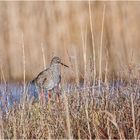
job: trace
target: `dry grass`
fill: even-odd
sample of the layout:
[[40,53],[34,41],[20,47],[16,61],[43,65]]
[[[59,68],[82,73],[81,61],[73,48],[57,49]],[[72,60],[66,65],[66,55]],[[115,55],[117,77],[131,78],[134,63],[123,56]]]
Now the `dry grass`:
[[[28,139],[39,139],[43,138],[54,139],[65,139],[63,138],[75,139],[140,139],[140,72],[138,68],[139,58],[140,60],[139,45],[139,2],[89,2],[0,2],[0,25],[3,27],[0,31],[2,38],[0,38],[0,50],[1,48],[0,60],[1,82],[4,83],[5,89],[1,92],[7,95],[6,82],[22,79],[24,88],[22,92],[28,95],[26,88],[26,81],[34,76],[43,69],[45,68],[52,56],[57,55],[61,57],[63,61],[71,67],[68,69],[62,68],[62,81],[61,102],[58,104],[54,92],[52,98],[43,108],[38,101],[31,102],[24,97],[20,104],[16,104],[10,109],[8,109],[6,113],[0,112],[0,139]],[[68,87],[64,88],[67,84]]]
[[[45,64],[48,64],[51,59],[54,55],[60,56],[65,63],[70,63],[69,58],[67,52],[68,52],[70,56],[75,56],[72,49],[74,45],[74,47],[77,58],[78,68],[80,73],[84,74],[85,70],[83,60],[83,53],[85,53],[87,58],[87,62],[92,59],[96,68],[94,74],[100,75],[104,73],[104,70],[106,58],[106,50],[108,53],[108,60],[109,64],[108,73],[113,74],[119,72],[123,65],[128,65],[131,61],[131,57],[135,65],[138,65],[140,57],[140,54],[138,50],[140,42],[139,37],[139,8],[140,2],[91,2],[87,1],[83,2],[62,2],[0,2],[0,28],[1,26],[0,35],[1,35],[0,42],[0,64],[3,69],[6,81],[21,80],[23,76],[22,49],[22,33],[24,36],[24,46],[26,62],[26,80],[32,79],[39,72],[43,69]],[[72,70],[69,70],[69,76],[65,79],[71,79],[76,78],[76,74],[73,74]],[[81,31],[82,29],[85,44],[86,48],[86,52],[83,52],[83,43],[81,37]],[[104,4],[105,8],[104,23],[102,23],[103,19],[103,14]],[[43,61],[42,60],[42,47],[44,52]],[[102,60],[100,55],[98,53],[102,54]],[[84,35],[86,30],[86,36]]]
[[95,139],[93,138],[104,139],[139,139],[140,137],[140,91],[138,83],[135,80],[134,83],[129,83],[123,82],[120,87],[116,84],[114,88],[113,87],[103,86],[100,93],[98,88],[93,89],[91,88],[83,90],[83,89],[72,86],[67,89],[69,91],[62,91],[61,102],[57,102],[55,97],[55,93],[53,93],[53,96],[49,102],[44,108],[37,102],[32,103],[25,100],[24,104],[15,105],[15,107],[10,110],[2,117],[0,121],[1,133],[1,138],[8,138],[6,139],[15,138],[21,139],[26,138],[31,139],[35,138],[40,139],[44,138],[59,139],[67,138],[82,139]]

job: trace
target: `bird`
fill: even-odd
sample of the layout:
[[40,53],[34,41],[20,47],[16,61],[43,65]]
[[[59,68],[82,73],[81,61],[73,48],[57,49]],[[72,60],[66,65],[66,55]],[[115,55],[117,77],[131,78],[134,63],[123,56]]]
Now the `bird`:
[[[50,63],[49,67],[39,73],[36,78],[31,82],[36,84],[35,85],[38,87],[40,93],[39,94],[40,99],[43,105],[44,104],[46,103],[46,100],[45,91],[49,92],[48,93],[48,99],[52,97],[51,96],[50,92],[54,89],[56,88],[58,90],[59,88],[59,87],[61,80],[61,65],[69,68],[70,67],[63,63],[62,63],[60,58],[56,56],[54,57],[53,57]],[[57,94],[59,102],[60,102],[59,93],[60,92],[57,92]]]

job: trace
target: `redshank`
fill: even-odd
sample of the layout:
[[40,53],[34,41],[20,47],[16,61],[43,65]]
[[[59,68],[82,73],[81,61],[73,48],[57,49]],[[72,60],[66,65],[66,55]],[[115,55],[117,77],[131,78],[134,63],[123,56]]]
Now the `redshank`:
[[[52,97],[51,96],[50,91],[54,89],[55,87],[58,91],[59,87],[59,85],[61,81],[61,65],[65,66],[66,67],[70,67],[68,66],[63,63],[62,63],[60,58],[55,56],[55,57],[52,58],[51,62],[49,67],[38,74],[38,75],[33,81],[39,89],[40,95],[39,94],[40,98],[41,101],[44,105],[46,101],[45,91],[49,92],[48,93],[48,98]],[[59,92],[57,92],[58,99],[60,100],[59,97]]]

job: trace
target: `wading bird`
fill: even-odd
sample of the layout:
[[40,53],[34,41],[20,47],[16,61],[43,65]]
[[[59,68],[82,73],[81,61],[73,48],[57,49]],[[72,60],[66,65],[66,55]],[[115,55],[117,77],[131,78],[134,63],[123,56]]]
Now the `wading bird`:
[[[48,100],[51,96],[50,92],[55,88],[57,89],[57,94],[59,102],[60,102],[60,99],[59,94],[60,94],[59,85],[61,81],[61,65],[65,66],[66,67],[70,67],[61,62],[61,59],[58,57],[53,57],[51,61],[50,66],[46,69],[38,74],[38,76],[31,82],[34,82],[36,86],[37,86],[39,90],[39,94],[40,100],[42,103],[43,104],[45,104],[46,100],[45,91],[47,91],[48,95]],[[58,91],[59,89],[59,92]]]

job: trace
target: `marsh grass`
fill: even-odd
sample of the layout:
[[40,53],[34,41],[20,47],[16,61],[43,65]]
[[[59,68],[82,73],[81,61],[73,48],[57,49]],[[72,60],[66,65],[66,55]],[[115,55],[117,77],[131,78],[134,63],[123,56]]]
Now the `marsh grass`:
[[[26,60],[26,80],[30,80],[50,62],[51,58],[55,55],[59,56],[65,63],[69,63],[69,59],[67,54],[67,50],[72,57],[71,52],[72,46],[74,46],[77,58],[78,68],[79,72],[84,76],[85,66],[83,60],[83,53],[87,56],[87,58],[92,60],[92,61],[96,66],[93,72],[93,79],[99,75],[100,79],[102,78],[103,70],[105,66],[106,54],[104,53],[107,49],[108,53],[108,62],[110,67],[108,67],[108,73],[110,74],[117,73],[121,68],[121,66],[128,65],[133,57],[133,64],[138,65],[140,57],[138,49],[140,44],[139,35],[139,2],[128,2],[112,1],[114,2],[106,1],[99,2],[93,1],[82,1],[63,2],[65,1],[57,2],[58,1],[53,2],[49,1],[29,2],[24,1],[20,2],[12,1],[13,2],[4,1],[0,3],[0,25],[2,29],[0,32],[1,37],[0,40],[0,65],[3,70],[6,81],[19,81],[23,80],[23,60],[22,62],[23,51],[21,48],[22,39],[21,38],[21,34],[24,34],[24,49]],[[77,77],[70,72],[68,79],[72,79]],[[82,29],[84,40],[84,45],[81,39],[81,31]],[[83,52],[83,47],[86,46],[86,52]],[[42,55],[42,50],[43,52],[43,58]],[[104,6],[106,7],[104,11]]]
[[[107,30],[110,35],[111,28],[104,28],[108,27],[106,18],[109,18],[110,13],[107,8],[112,6],[117,7],[112,13],[112,23],[115,23],[114,15],[117,15],[118,5],[111,3],[100,3],[97,7],[89,1],[84,16],[89,18],[89,25],[79,22],[75,25],[80,27],[78,37],[78,42],[82,44],[80,49],[75,45],[70,45],[70,50],[68,47],[64,47],[65,43],[69,43],[67,36],[59,31],[54,33],[53,28],[51,28],[48,36],[50,44],[49,45],[53,48],[52,51],[58,52],[61,50],[59,46],[63,48],[62,54],[67,54],[67,58],[70,68],[66,70],[62,67],[61,100],[59,104],[56,99],[56,93],[52,91],[52,96],[51,100],[47,102],[45,106],[42,106],[38,100],[29,100],[28,95],[28,86],[26,82],[26,74],[33,74],[26,69],[35,69],[42,64],[42,68],[46,68],[46,59],[51,51],[47,47],[47,54],[44,43],[37,43],[41,45],[37,49],[33,49],[32,54],[34,55],[27,55],[27,50],[30,41],[27,38],[27,34],[31,33],[33,27],[29,26],[31,31],[25,33],[21,33],[22,67],[22,74],[23,90],[19,92],[23,92],[24,97],[19,104],[14,103],[13,107],[3,112],[3,110],[0,111],[0,138],[3,139],[59,139],[123,139],[140,139],[140,73],[135,62],[133,65],[133,59],[135,56],[132,50],[132,55],[128,59],[126,65],[122,62],[119,67],[119,70],[115,62],[116,58],[112,55],[117,52],[111,50],[110,46],[115,46],[117,41],[113,39],[116,38],[125,46],[127,43],[121,42],[118,31],[116,37],[114,34],[112,39],[109,34],[107,46],[104,37]],[[5,72],[1,64],[1,80],[5,87],[1,92],[7,94]],[[96,9],[101,17],[100,23],[101,27],[97,27],[95,20],[93,24],[93,16],[96,20],[98,16],[95,10]],[[61,7],[65,3],[61,3],[58,8],[56,3],[55,8],[61,13],[65,13],[66,9]],[[58,27],[52,16],[48,22],[51,27]],[[37,66],[30,65],[31,68],[27,67],[29,56],[34,58],[33,64]],[[57,11],[53,13],[54,8],[48,8],[51,14],[49,15],[56,15]],[[118,28],[113,28],[117,24],[112,24],[112,29],[115,34]],[[89,31],[91,36],[90,48],[88,43]],[[115,72],[115,73],[108,74],[112,66]],[[42,5],[46,6],[53,3],[39,3]],[[100,35],[95,32],[96,28],[100,31]],[[14,69],[10,74],[16,75],[16,73]],[[97,15],[92,15],[93,11],[92,6]],[[38,55],[40,59],[36,64],[36,59]],[[31,43],[33,48],[36,43]],[[41,31],[43,26],[39,26],[39,27]],[[28,9],[28,4],[24,6]],[[16,14],[16,9],[12,9]],[[120,60],[122,57],[117,56]],[[37,19],[33,17],[33,21]],[[110,43],[114,40],[115,43]],[[15,59],[13,54],[13,61]],[[53,33],[54,37],[51,37]],[[62,37],[62,40],[59,37],[57,36]],[[65,35],[66,39],[63,39]],[[43,42],[41,40],[37,42]],[[112,61],[110,64],[110,58]],[[17,68],[13,66],[15,70]],[[63,31],[64,29],[59,28]],[[67,8],[70,7],[66,5]],[[131,6],[129,6],[130,10]],[[45,22],[41,22],[41,24]],[[119,63],[118,59],[117,63]]]
[[102,86],[100,93],[98,85],[94,90],[94,95],[92,88],[84,87],[85,88],[72,87],[69,90],[61,92],[61,103],[57,102],[55,97],[55,93],[53,93],[53,96],[49,102],[43,108],[38,102],[34,102],[24,101],[24,107],[22,103],[16,105],[12,108],[5,114],[4,113],[0,120],[1,134],[1,138],[10,138],[21,139],[25,138],[32,139],[34,138],[39,139],[47,138],[56,139],[70,138],[79,139],[92,139],[96,138],[101,139],[138,139],[140,138],[140,92],[139,86],[137,82],[135,82],[130,84],[125,82],[118,87],[116,83],[114,88],[112,87],[108,88],[108,86]]

